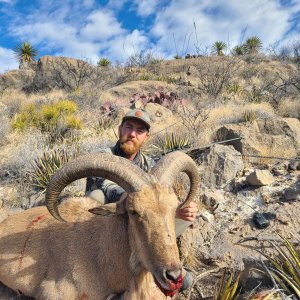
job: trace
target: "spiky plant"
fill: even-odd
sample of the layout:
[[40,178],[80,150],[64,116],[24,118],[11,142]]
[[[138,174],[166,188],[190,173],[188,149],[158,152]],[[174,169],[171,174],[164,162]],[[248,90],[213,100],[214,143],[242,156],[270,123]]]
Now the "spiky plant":
[[227,47],[226,43],[225,43],[222,41],[217,41],[213,44],[212,49],[212,53],[213,53],[219,56],[223,56],[224,55],[224,51],[225,51]]
[[38,52],[29,42],[25,41],[26,42],[21,43],[15,47],[14,52],[14,53],[20,64],[20,68],[27,66],[30,63],[34,61],[38,54]]
[[273,258],[266,254],[262,252],[260,252],[263,256],[267,258],[271,265],[268,269],[269,273],[280,287],[289,295],[294,294],[297,299],[300,299],[300,250],[295,247],[292,243],[285,238],[281,237],[281,241],[284,246],[280,246],[277,242],[273,241],[268,242],[275,248],[278,253],[277,257]]
[[190,143],[189,139],[185,136],[180,136],[173,133],[171,135],[167,134],[163,137],[158,137],[156,142],[154,143],[153,147],[160,152],[167,153],[176,150],[183,149],[189,147]]
[[45,152],[41,157],[35,159],[32,165],[32,170],[28,174],[31,180],[33,186],[42,192],[46,192],[45,191],[50,180],[54,173],[67,162],[76,155],[69,155],[65,149],[61,149],[59,150],[53,150]]
[[248,38],[245,43],[243,47],[245,49],[246,53],[251,55],[259,53],[259,52],[262,48],[262,43],[259,37],[254,36],[249,38]]
[[243,55],[244,53],[244,49],[243,45],[239,45],[235,46],[232,50],[232,54],[236,56]]
[[228,275],[228,271],[225,269],[222,277],[218,285],[218,287],[216,295],[214,296],[214,300],[232,300],[237,299],[237,298],[239,294],[238,290],[240,274],[239,274],[235,279],[233,274]]
[[106,58],[101,58],[98,62],[98,66],[105,67],[109,66],[111,64],[110,60],[109,60]]

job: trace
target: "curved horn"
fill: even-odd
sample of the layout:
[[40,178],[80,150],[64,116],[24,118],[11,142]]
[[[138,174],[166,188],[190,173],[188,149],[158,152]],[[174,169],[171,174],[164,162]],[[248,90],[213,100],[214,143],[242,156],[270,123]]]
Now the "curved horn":
[[143,185],[148,184],[149,175],[137,166],[133,164],[130,160],[107,153],[101,153],[96,155],[88,155],[79,157],[67,163],[55,173],[48,185],[45,198],[47,207],[52,216],[61,221],[65,221],[60,215],[57,207],[58,201],[58,197],[63,189],[72,182],[79,179],[87,177],[102,177],[113,181],[122,187],[128,193],[139,191]]
[[186,207],[197,195],[200,184],[200,178],[197,167],[194,161],[186,154],[180,151],[176,151],[168,154],[161,159],[153,168],[151,172],[158,180],[162,185],[171,186],[175,180],[179,172],[183,172],[187,174],[190,180],[190,190],[188,195],[185,201],[181,205],[181,207]]

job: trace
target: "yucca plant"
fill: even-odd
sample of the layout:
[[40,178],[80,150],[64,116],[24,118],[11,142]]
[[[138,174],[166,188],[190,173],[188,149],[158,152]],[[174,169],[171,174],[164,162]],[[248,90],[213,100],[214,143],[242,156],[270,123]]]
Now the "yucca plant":
[[14,53],[20,64],[20,68],[25,67],[31,62],[35,60],[35,59],[38,54],[38,52],[29,42],[25,41],[26,42],[21,43],[15,47],[14,52]]
[[29,176],[32,182],[32,185],[43,193],[46,189],[49,182],[54,173],[67,162],[72,158],[74,158],[74,155],[71,157],[65,149],[61,149],[59,150],[53,150],[45,152],[41,157],[35,159],[32,165],[33,170],[29,172]]
[[263,256],[267,258],[271,265],[268,269],[269,273],[280,287],[289,295],[291,294],[295,295],[296,299],[300,299],[300,250],[295,247],[292,243],[285,238],[281,237],[281,241],[284,246],[280,246],[277,242],[273,241],[268,241],[274,248],[278,253],[277,257],[273,258],[266,254],[262,252],[260,252]]
[[214,295],[214,300],[230,300],[237,299],[237,298],[239,294],[239,290],[238,292],[240,274],[239,273],[235,279],[232,273],[228,276],[228,271],[225,269],[221,279],[218,285],[218,287],[215,297]]
[[244,49],[243,45],[239,45],[235,46],[232,50],[232,54],[236,56],[241,55],[245,54],[244,53]]
[[215,54],[219,56],[223,56],[224,54],[225,49],[226,51],[227,46],[225,42],[221,41],[217,41],[213,44],[212,48],[212,52]]
[[249,38],[248,38],[243,46],[244,49],[246,53],[251,55],[259,53],[259,52],[262,48],[262,43],[259,37],[254,36]]

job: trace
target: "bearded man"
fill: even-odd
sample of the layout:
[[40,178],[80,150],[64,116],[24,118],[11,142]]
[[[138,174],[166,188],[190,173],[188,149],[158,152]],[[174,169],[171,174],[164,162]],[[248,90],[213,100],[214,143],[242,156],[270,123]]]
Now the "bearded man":
[[[114,147],[104,150],[115,155],[120,156],[132,161],[132,163],[138,166],[146,172],[150,172],[155,163],[153,159],[142,153],[141,148],[143,144],[149,137],[149,131],[151,124],[150,116],[145,110],[138,109],[128,111],[123,118],[118,130],[119,139]],[[98,201],[102,204],[104,204],[118,201],[121,197],[127,196],[125,190],[110,180],[98,177],[87,177],[86,191],[86,195]],[[196,203],[192,202],[189,206],[177,210],[176,218],[191,222],[195,220],[198,211]]]

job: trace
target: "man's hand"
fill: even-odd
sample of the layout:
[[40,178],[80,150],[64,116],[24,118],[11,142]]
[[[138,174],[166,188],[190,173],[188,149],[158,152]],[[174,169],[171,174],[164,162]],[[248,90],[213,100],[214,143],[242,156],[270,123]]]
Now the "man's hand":
[[183,208],[178,208],[176,211],[176,217],[186,221],[194,222],[194,221],[196,218],[198,210],[197,204],[195,202],[191,202],[187,207]]

